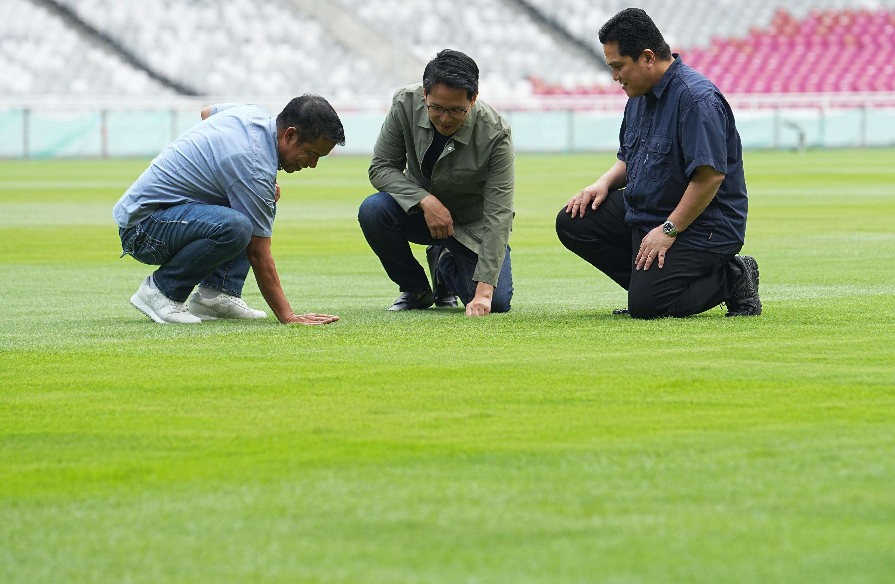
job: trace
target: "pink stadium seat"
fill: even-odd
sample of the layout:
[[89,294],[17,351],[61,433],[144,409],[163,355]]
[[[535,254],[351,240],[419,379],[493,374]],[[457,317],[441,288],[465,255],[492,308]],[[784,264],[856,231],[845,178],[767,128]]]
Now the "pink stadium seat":
[[[895,12],[881,8],[877,10],[814,10],[800,21],[781,8],[776,12],[770,25],[763,29],[753,28],[745,38],[714,38],[709,47],[682,51],[685,62],[705,74],[723,91],[729,93],[774,93],[895,91],[895,67],[890,60],[895,48]],[[575,94],[618,93],[615,86],[591,86],[567,90]],[[540,85],[532,80],[536,93],[546,94],[557,93],[562,88]]]

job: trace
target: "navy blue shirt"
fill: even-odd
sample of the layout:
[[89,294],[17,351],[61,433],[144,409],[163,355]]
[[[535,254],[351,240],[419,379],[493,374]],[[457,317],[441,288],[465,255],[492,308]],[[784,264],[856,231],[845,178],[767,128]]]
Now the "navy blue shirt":
[[627,223],[632,226],[650,230],[663,223],[678,205],[697,167],[707,165],[726,176],[713,200],[691,225],[677,236],[677,242],[683,245],[718,253],[737,253],[744,243],[747,211],[747,195],[742,160],[742,147],[732,111],[722,94],[706,77],[684,64],[678,55],[674,54],[674,60],[655,88],[643,96],[628,99],[620,132],[619,159],[626,163],[627,186],[624,190]]

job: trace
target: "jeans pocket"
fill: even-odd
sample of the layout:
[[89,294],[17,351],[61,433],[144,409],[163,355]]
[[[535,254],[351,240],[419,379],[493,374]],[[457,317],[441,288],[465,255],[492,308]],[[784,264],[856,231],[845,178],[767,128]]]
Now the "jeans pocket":
[[141,257],[137,258],[143,263],[154,265],[160,265],[166,262],[170,257],[165,243],[148,236],[141,247],[140,253]]
[[122,249],[122,253],[120,257],[124,257],[126,255],[133,255],[135,244],[135,240],[138,234],[139,226],[133,226],[129,228],[119,228],[119,234],[121,241]]
[[160,265],[167,261],[170,257],[167,246],[164,242],[153,238],[143,229],[141,225],[137,225],[121,232],[123,255],[130,255],[139,262],[150,265]]

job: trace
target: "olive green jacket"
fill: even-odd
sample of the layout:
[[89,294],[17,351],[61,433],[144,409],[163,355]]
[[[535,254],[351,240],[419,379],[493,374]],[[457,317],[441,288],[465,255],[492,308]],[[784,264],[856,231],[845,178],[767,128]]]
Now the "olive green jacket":
[[495,109],[479,100],[473,105],[465,122],[451,137],[433,168],[431,183],[422,176],[421,163],[433,139],[435,130],[429,119],[421,83],[397,91],[374,148],[369,173],[371,184],[380,191],[389,193],[407,213],[422,212],[417,205],[429,194],[433,195],[451,212],[455,238],[479,256],[473,279],[496,286],[506,251],[514,214],[514,153],[509,125]]

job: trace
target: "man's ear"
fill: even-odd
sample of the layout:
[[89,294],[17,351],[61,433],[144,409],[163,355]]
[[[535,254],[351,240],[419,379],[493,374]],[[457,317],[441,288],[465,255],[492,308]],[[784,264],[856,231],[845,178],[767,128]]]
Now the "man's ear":
[[285,130],[284,137],[287,143],[291,143],[294,139],[297,144],[299,136],[296,127],[290,127]]
[[645,60],[648,65],[652,65],[656,61],[656,57],[654,52],[650,49],[645,49],[641,55]]
[[470,107],[475,104],[476,101],[479,94],[477,91],[476,93],[473,97],[470,102]]

